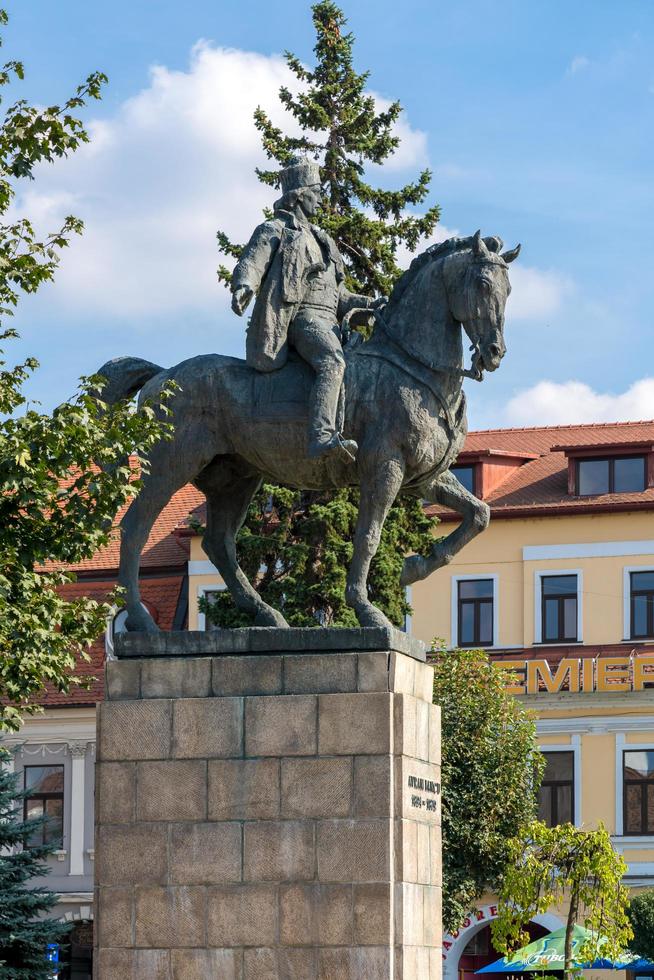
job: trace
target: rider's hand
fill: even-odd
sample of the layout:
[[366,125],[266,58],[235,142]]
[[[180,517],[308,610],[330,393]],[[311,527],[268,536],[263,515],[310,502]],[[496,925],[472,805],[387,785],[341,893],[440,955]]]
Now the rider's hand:
[[249,303],[253,296],[253,290],[246,284],[235,289],[232,296],[232,309],[238,316],[242,316]]

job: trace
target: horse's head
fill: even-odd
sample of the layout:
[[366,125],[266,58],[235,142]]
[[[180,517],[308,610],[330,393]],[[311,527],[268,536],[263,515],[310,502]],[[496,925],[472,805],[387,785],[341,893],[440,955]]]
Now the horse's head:
[[481,374],[481,370],[492,371],[497,369],[506,351],[503,332],[506,301],[511,290],[508,275],[508,264],[516,258],[520,250],[520,246],[500,254],[502,243],[498,238],[483,239],[478,231],[473,237],[468,260],[461,269],[464,278],[457,276],[453,288],[448,289],[450,310],[454,318],[462,324],[472,344],[473,353],[473,369]]

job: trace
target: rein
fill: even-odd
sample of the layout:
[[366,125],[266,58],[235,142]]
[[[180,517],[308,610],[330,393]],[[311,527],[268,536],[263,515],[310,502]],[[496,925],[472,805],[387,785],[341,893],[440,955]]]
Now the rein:
[[[406,355],[417,362],[420,366],[437,373],[444,373],[460,377],[469,378],[479,382],[483,380],[483,371],[473,368],[467,369],[437,364],[423,359],[420,354],[401,343],[390,331],[380,311],[371,311],[386,337]],[[473,344],[470,349],[474,352],[472,360],[473,364],[478,353],[478,344]]]

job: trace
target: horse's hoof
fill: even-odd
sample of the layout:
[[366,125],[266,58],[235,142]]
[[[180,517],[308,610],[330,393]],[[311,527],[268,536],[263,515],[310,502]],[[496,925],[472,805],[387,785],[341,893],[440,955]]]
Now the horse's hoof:
[[270,607],[259,609],[254,620],[254,626],[259,627],[271,627],[288,628],[289,625],[282,615],[276,610]]
[[371,606],[362,608],[356,610],[357,617],[359,622],[362,627],[372,627],[392,629],[396,628],[384,614],[378,608]]

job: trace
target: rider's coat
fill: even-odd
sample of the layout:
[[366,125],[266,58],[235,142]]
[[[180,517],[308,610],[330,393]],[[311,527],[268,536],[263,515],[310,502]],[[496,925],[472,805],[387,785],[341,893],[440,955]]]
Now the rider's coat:
[[329,317],[335,324],[353,307],[370,305],[371,299],[348,292],[344,284],[345,273],[342,259],[334,240],[323,230],[287,211],[277,209],[272,219],[258,226],[243,251],[233,274],[231,290],[248,286],[257,296],[247,332],[246,347],[246,362],[259,371],[271,371],[282,367],[287,359],[289,327],[298,312],[314,310],[319,318]]

